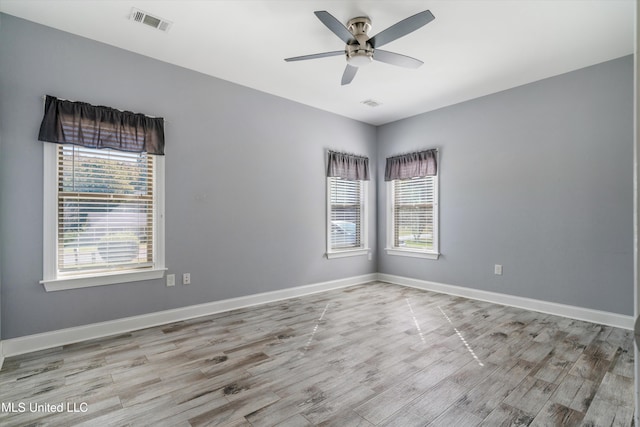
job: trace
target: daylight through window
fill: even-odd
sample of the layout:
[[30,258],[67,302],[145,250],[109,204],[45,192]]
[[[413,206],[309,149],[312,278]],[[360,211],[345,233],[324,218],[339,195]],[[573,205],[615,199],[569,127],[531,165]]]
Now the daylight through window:
[[392,181],[393,189],[393,248],[421,250],[427,252],[432,252],[436,251],[435,218],[436,195],[435,176],[431,176]]
[[363,212],[364,208],[363,203],[363,191],[364,181],[357,181],[347,180],[335,177],[329,178],[330,220],[330,230],[329,239],[330,251],[345,249],[363,248]]
[[59,276],[146,268],[153,267],[154,227],[154,156],[143,153],[129,153],[112,150],[99,150],[69,145],[57,145],[57,167],[58,185],[57,208],[57,268]]

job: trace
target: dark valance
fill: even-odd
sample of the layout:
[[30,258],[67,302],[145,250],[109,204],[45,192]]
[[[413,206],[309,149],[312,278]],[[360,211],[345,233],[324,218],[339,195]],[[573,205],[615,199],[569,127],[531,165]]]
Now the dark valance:
[[369,159],[366,157],[331,151],[328,151],[328,160],[327,177],[339,177],[346,180],[369,180]]
[[386,159],[385,177],[385,181],[414,178],[415,177],[433,176],[437,175],[437,149],[428,150],[392,157]]
[[145,152],[151,154],[164,155],[164,118],[155,118],[144,115],[102,106],[94,106],[87,103],[62,100],[47,95],[45,102],[45,110],[39,133],[38,139],[42,141],[65,144],[73,144],[89,148],[109,148],[121,151],[132,152]]

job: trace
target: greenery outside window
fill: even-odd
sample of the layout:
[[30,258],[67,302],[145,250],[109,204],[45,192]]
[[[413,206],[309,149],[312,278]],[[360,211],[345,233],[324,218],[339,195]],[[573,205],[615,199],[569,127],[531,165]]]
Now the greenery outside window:
[[163,227],[163,173],[164,157],[141,153],[132,153],[106,149],[95,149],[66,144],[45,144],[45,262],[43,283],[48,291],[158,278],[164,274]]

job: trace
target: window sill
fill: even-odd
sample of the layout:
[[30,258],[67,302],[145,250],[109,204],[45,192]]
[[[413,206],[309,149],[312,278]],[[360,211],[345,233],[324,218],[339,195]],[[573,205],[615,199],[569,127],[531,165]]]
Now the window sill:
[[384,249],[388,255],[402,256],[418,258],[430,259],[437,260],[441,254],[437,253],[432,253],[421,251],[405,249],[389,248]]
[[371,249],[368,248],[362,249],[353,249],[331,252],[327,252],[326,255],[328,259],[341,258],[345,257],[358,256],[367,255]]
[[158,279],[163,278],[166,268],[141,271],[128,271],[102,275],[98,276],[78,276],[59,279],[45,280],[39,282],[44,285],[46,292],[74,289],[131,282],[138,281]]

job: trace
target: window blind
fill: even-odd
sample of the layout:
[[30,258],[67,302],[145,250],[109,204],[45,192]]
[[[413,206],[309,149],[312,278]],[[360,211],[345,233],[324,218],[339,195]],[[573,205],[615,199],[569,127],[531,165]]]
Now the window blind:
[[329,178],[330,216],[330,249],[359,248],[363,246],[362,237],[362,216],[363,208],[362,191],[363,181],[354,181],[334,177]]
[[393,195],[394,199],[393,210],[393,247],[398,248],[431,251],[435,248],[434,234],[436,193],[436,176],[428,176],[401,180],[393,180]]
[[131,153],[106,149],[99,150],[71,145],[58,145],[57,150],[57,174],[58,178],[57,211],[57,266],[59,275],[65,276],[92,273],[105,273],[122,270],[142,269],[153,267],[154,227],[154,156],[143,153]]

